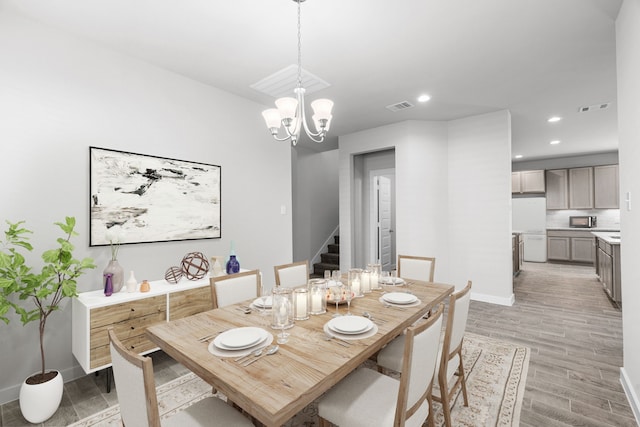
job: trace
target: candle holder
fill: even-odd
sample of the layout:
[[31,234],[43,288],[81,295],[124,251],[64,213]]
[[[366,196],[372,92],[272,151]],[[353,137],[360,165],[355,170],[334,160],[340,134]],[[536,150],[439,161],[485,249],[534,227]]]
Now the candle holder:
[[371,277],[371,272],[367,269],[368,270],[363,270],[361,273],[361,289],[363,294],[367,294],[372,292]]
[[349,270],[348,275],[348,284],[352,291],[354,297],[356,298],[365,296],[362,292],[361,277],[362,269],[355,268]]
[[309,292],[307,288],[297,288],[293,290],[293,296],[294,320],[305,320],[309,319]]
[[381,264],[372,263],[374,264],[368,264],[366,269],[370,271],[370,284],[372,290],[376,290],[381,288],[380,283],[381,273],[382,269],[381,268]]
[[282,330],[291,328],[294,324],[293,311],[293,289],[284,287],[274,287],[272,291],[272,322],[271,326],[273,329]]
[[327,301],[326,297],[327,287],[327,280],[321,279],[311,279],[308,281],[309,299],[310,303],[309,312],[312,315],[318,315],[326,313]]

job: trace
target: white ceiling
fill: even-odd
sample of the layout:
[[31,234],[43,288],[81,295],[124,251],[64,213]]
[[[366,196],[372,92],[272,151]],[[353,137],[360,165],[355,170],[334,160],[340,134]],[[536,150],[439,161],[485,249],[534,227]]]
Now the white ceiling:
[[[512,154],[522,154],[524,160],[617,150],[616,78],[615,59],[615,20],[622,0],[308,0],[302,4],[302,59],[304,68],[332,85],[308,98],[326,97],[335,100],[331,136],[322,146],[305,140],[303,144],[318,149],[337,148],[337,136],[405,120],[449,120],[505,109],[512,111]],[[9,10],[232,93],[271,107],[273,99],[254,90],[249,86],[297,61],[296,2],[287,0],[0,0],[0,9]],[[384,107],[402,101],[410,101],[416,107],[393,113]],[[611,102],[610,109],[580,113],[578,107]],[[424,91],[433,97],[427,104],[418,104],[415,98]],[[545,120],[552,115],[561,115],[564,120],[552,125]],[[561,139],[561,145],[548,145],[552,139]],[[263,120],[252,116],[245,120]]]

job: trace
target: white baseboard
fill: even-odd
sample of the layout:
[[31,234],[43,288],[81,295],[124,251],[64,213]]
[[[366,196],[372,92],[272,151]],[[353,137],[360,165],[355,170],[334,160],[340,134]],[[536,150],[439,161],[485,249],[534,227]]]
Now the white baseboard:
[[470,299],[473,300],[495,304],[500,305],[508,306],[512,306],[515,302],[515,295],[512,293],[508,298],[489,295],[477,293],[472,291],[471,294]]
[[[20,390],[22,383],[18,383],[20,384],[13,385],[1,390],[0,391],[0,405],[19,399]],[[61,371],[62,376],[65,383],[76,379],[86,375],[82,368],[78,365]]]
[[626,372],[625,368],[621,366],[620,371],[620,381],[622,385],[637,423],[640,425],[640,401]]

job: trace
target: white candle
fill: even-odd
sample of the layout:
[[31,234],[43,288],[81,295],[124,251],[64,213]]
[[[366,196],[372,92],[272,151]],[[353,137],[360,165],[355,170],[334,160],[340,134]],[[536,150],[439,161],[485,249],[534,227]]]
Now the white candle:
[[307,293],[298,293],[300,294],[296,294],[296,317],[298,318],[307,317]]
[[370,274],[370,282],[372,289],[378,289],[379,287],[379,282],[378,284],[379,278],[377,271]]
[[351,288],[352,286],[352,291],[355,296],[359,296],[361,293],[361,284],[359,279],[355,279],[352,281]]
[[363,272],[361,275],[362,283],[362,289],[363,293],[367,293],[371,292],[370,278],[370,274],[367,270],[367,272]]
[[321,310],[322,306],[322,295],[318,292],[314,292],[311,297],[311,311],[315,313],[319,312]]

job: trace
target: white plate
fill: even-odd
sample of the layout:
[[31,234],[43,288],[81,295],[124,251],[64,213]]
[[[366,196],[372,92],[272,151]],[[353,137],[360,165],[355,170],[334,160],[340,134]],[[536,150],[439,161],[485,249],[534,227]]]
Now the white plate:
[[253,305],[258,308],[271,308],[272,306],[272,298],[273,297],[270,296],[266,297],[264,307],[262,303],[262,298],[257,298],[257,299],[253,301]]
[[382,295],[382,298],[386,301],[390,303],[397,304],[409,304],[413,303],[418,300],[415,295],[407,293],[399,292],[393,292],[387,293]]
[[338,338],[345,340],[356,340],[368,338],[374,336],[378,332],[378,328],[375,324],[368,330],[362,333],[356,334],[350,334],[340,333],[334,330],[329,327],[329,321],[323,327],[324,332],[329,335]]
[[400,286],[406,283],[405,282],[402,278],[398,278],[386,277],[385,278],[381,278],[380,277],[379,282],[384,284],[387,285],[391,285]]
[[242,350],[253,346],[263,340],[268,334],[264,329],[256,327],[242,327],[229,330],[217,336],[214,340],[214,345],[222,349],[229,350]]
[[248,355],[253,351],[259,348],[270,345],[274,341],[274,336],[268,333],[266,339],[262,341],[251,347],[241,350],[227,350],[217,347],[212,340],[208,346],[208,351],[215,356],[222,357],[238,357]]
[[360,334],[367,331],[373,327],[373,323],[369,319],[359,316],[342,316],[331,319],[328,323],[329,328],[337,332],[344,334]]
[[419,306],[423,303],[422,302],[419,298],[414,302],[407,304],[401,304],[391,303],[383,299],[382,295],[379,299],[379,301],[384,305],[389,305],[394,307],[405,308],[410,308],[414,307]]

